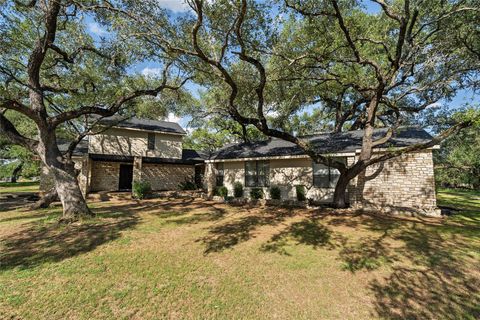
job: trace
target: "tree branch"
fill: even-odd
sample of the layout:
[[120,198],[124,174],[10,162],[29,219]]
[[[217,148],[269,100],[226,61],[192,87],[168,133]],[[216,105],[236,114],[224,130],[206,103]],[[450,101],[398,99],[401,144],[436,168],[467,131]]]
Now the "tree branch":
[[4,115],[6,109],[0,108],[0,134],[6,137],[12,143],[21,145],[32,151],[36,148],[38,141],[26,137],[19,133],[15,127]]

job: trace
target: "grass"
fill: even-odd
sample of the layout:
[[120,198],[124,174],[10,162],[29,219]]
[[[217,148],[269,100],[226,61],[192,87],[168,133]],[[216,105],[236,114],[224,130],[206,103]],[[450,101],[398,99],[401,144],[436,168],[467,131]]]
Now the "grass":
[[480,206],[480,193],[479,191],[463,189],[439,189],[437,193],[438,205],[448,207],[459,209],[468,210],[479,210]]
[[0,182],[0,193],[10,193],[29,192],[35,192],[39,191],[39,182],[37,181],[25,181],[23,182],[12,183],[6,182]]
[[465,208],[446,218],[400,218],[344,212],[233,207],[206,201],[182,199],[171,200],[117,201],[91,202],[91,206],[98,217],[88,222],[66,226],[56,226],[55,219],[60,213],[60,207],[32,212],[20,209],[0,210],[0,313],[6,318],[101,319],[255,319],[376,319],[478,319],[480,315],[480,206],[477,195],[443,190],[439,194],[442,203]]

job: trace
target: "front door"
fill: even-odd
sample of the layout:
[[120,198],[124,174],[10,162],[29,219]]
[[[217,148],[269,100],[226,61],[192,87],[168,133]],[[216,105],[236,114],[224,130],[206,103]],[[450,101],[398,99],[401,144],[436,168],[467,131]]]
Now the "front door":
[[133,165],[127,164],[120,164],[119,188],[119,190],[131,190],[132,186],[133,172]]

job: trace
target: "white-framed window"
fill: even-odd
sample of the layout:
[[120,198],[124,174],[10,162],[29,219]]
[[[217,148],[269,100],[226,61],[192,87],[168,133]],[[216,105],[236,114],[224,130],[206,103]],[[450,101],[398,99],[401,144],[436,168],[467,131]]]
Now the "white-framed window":
[[216,163],[216,186],[219,187],[224,185],[224,163],[222,162],[218,162],[220,163]]
[[264,187],[269,186],[269,161],[245,161],[245,187]]
[[[323,164],[313,162],[313,186],[320,188],[335,188],[339,178],[340,172],[336,169],[330,166],[327,166]],[[346,163],[346,158],[337,158],[329,160],[334,161]]]

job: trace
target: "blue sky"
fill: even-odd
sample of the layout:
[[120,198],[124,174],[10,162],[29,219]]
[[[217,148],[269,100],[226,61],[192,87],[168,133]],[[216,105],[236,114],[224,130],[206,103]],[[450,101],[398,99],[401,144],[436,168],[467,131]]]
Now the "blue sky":
[[[446,104],[451,108],[458,108],[467,104],[478,104],[480,100],[480,95],[471,91],[462,90],[450,101],[440,101],[440,104]],[[144,61],[132,66],[131,71],[135,73],[140,73],[144,75],[153,75],[158,74],[162,70],[160,65],[152,61]],[[174,16],[183,14],[190,9],[183,0],[157,0],[163,7],[170,10]],[[86,22],[89,33],[95,38],[98,39],[101,37],[108,36],[108,32],[101,26],[90,18],[87,17]],[[363,0],[366,10],[372,13],[380,12],[381,7],[377,4],[367,0]],[[173,114],[169,114],[167,120],[179,122],[183,127],[187,127],[188,125],[189,118],[180,118]],[[194,96],[198,96],[198,91],[202,88],[194,83],[189,83],[185,86]],[[311,111],[312,108],[307,108],[307,112]]]

